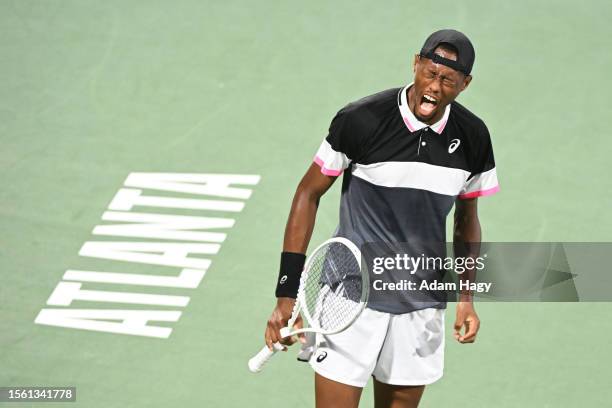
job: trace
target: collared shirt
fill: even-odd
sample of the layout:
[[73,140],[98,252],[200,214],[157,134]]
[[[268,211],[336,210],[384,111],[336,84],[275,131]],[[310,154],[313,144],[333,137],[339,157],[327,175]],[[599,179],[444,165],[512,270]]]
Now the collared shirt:
[[[340,209],[339,224],[335,235],[348,238],[359,246],[367,243],[446,242],[446,218],[456,200],[491,195],[499,190],[493,152],[489,133],[483,121],[457,102],[453,102],[446,107],[442,119],[431,126],[419,121],[409,109],[406,93],[408,86],[378,93],[349,104],[339,111],[332,121],[328,135],[322,143],[314,159],[324,175],[337,176],[344,172]],[[445,308],[446,303],[432,296],[432,302],[425,303],[412,300],[409,293],[402,292],[398,302],[385,302],[367,307],[391,313],[405,313],[427,307]]]

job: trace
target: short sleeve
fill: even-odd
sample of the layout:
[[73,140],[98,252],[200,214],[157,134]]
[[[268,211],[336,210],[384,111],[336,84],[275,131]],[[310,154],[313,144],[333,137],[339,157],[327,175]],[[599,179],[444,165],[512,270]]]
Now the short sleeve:
[[355,115],[351,113],[345,108],[338,112],[331,122],[328,135],[321,144],[314,158],[314,162],[320,167],[323,174],[331,176],[337,176],[341,174],[359,154],[360,149],[359,142],[360,139],[359,134],[363,131],[353,118]]
[[460,199],[467,199],[492,195],[499,191],[499,186],[491,139],[488,130],[483,123],[482,128],[479,133],[478,143],[473,150],[473,156],[471,162],[470,175],[467,180],[458,197]]

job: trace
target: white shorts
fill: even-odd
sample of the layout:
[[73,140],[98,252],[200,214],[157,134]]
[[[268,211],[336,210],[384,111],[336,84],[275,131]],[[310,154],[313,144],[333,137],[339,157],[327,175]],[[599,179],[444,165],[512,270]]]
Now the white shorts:
[[394,315],[366,308],[352,325],[343,332],[332,335],[316,335],[317,346],[309,361],[315,372],[331,380],[358,387],[365,387],[371,375],[382,383],[396,385],[424,385],[433,383],[442,377],[444,362],[444,310],[430,308],[399,315]]

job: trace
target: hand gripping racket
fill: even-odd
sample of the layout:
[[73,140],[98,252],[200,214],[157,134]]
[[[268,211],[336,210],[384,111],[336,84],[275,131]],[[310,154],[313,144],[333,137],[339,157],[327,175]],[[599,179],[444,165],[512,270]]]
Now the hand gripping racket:
[[[361,268],[361,254],[357,246],[347,239],[341,237],[337,237],[326,241],[314,250],[307,259],[301,277],[296,301],[286,328],[280,329],[280,334],[285,338],[301,333],[310,332],[329,335],[343,331],[353,323],[362,311],[367,302],[369,284],[367,270]],[[279,343],[274,343],[272,352],[266,345],[247,363],[251,372],[259,372],[267,361],[277,352],[285,348]],[[297,329],[293,327],[301,312],[305,327]]]

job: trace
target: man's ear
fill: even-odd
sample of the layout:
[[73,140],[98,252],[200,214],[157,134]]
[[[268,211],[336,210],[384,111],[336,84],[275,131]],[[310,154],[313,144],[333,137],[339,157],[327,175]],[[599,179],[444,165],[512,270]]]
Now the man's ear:
[[416,73],[416,68],[418,61],[419,63],[420,58],[419,54],[415,54],[413,64],[413,73]]
[[470,75],[465,76],[465,77],[463,82],[461,91],[465,90],[471,82],[472,78],[472,76]]

